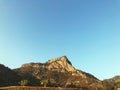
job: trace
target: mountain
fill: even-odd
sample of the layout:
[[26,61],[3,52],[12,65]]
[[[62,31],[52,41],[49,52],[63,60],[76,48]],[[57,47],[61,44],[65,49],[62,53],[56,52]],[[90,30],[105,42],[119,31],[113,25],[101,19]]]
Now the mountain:
[[5,65],[0,64],[0,86],[5,86],[18,85],[18,80],[19,82],[20,78],[17,74],[17,73],[13,71],[7,67],[3,66]]
[[[34,84],[39,85],[40,85],[40,81],[43,80],[47,80],[49,81],[48,86],[52,86],[67,87],[78,87],[87,88],[91,90],[94,90],[96,88],[101,88],[103,87],[101,81],[96,78],[92,75],[88,73],[84,72],[73,67],[71,62],[70,62],[66,56],[61,56],[63,57],[60,57],[49,60],[45,63],[30,63],[24,64],[19,68],[13,70],[18,73],[20,75],[26,79],[31,80],[31,86],[34,82]],[[33,82],[32,81],[33,79],[35,81]],[[31,79],[32,76],[32,80]]]
[[106,80],[110,83],[119,83],[120,81],[120,76],[114,76],[113,78],[107,79]]
[[108,79],[103,80],[103,84],[106,89],[105,90],[107,89],[112,90],[117,90],[117,88],[120,88],[120,76],[115,76],[115,77]]

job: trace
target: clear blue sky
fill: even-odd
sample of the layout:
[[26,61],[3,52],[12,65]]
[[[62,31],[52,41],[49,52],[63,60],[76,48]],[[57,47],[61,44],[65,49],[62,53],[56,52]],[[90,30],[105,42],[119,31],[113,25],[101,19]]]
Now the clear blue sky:
[[107,78],[113,77],[115,75],[120,75],[120,0],[0,0],[0,63],[1,63],[11,68],[16,68],[21,66],[22,64],[32,62],[39,62],[43,63],[52,58],[61,56],[66,55],[75,67],[79,69],[87,72],[92,74],[101,80]]

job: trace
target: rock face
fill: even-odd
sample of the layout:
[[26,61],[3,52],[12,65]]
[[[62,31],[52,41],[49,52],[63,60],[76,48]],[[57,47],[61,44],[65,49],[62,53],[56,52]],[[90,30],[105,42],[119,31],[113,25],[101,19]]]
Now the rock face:
[[75,71],[75,70],[74,66],[73,68],[71,63],[66,56],[62,56],[62,57],[51,59],[53,60],[50,60],[47,62],[48,66],[47,68],[50,70],[55,70],[59,72],[71,72]]
[[78,87],[87,88],[91,90],[93,90],[97,88],[102,88],[102,84],[101,81],[96,78],[92,75],[88,73],[86,73],[82,71],[78,70],[73,67],[71,63],[66,56],[61,56],[63,57],[60,57],[49,60],[45,63],[30,63],[22,65],[20,68],[14,70],[17,72],[25,78],[27,79],[31,79],[27,77],[30,76],[36,79],[37,80],[47,79],[49,80],[49,84],[47,85],[51,86],[68,87]]

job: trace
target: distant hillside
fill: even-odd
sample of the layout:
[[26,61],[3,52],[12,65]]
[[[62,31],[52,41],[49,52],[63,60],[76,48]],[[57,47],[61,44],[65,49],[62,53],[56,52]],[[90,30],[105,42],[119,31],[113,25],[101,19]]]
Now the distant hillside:
[[115,76],[115,77],[108,79],[103,80],[103,84],[106,89],[106,90],[110,89],[108,90],[117,90],[117,88],[120,88],[120,76]]
[[[34,80],[34,84],[32,81],[31,85],[33,84],[38,85],[40,85],[40,80],[45,80],[43,79],[47,80],[46,79],[50,82],[46,85],[51,86],[68,87],[78,87],[89,88],[90,90],[94,90],[96,88],[102,88],[102,84],[101,81],[96,78],[92,75],[88,73],[86,73],[80,70],[75,69],[72,65],[71,63],[66,56],[62,56],[62,57],[55,58],[50,60],[45,63],[33,63],[23,64],[21,67],[14,70],[15,71],[20,75],[25,78],[23,79],[29,79],[27,80],[31,81]],[[32,77],[32,80],[31,79]]]
[[7,67],[3,66],[5,65],[0,64],[0,86],[5,86],[18,85],[18,80],[19,82],[20,78],[17,74],[17,73],[13,71]]

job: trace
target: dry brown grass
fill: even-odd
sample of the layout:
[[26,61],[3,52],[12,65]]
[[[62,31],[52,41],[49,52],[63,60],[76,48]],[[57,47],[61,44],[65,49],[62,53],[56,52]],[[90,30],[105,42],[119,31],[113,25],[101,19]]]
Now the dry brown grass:
[[54,87],[44,87],[34,86],[36,87],[30,86],[11,86],[9,87],[1,87],[0,90],[79,90],[76,88],[68,88]]

